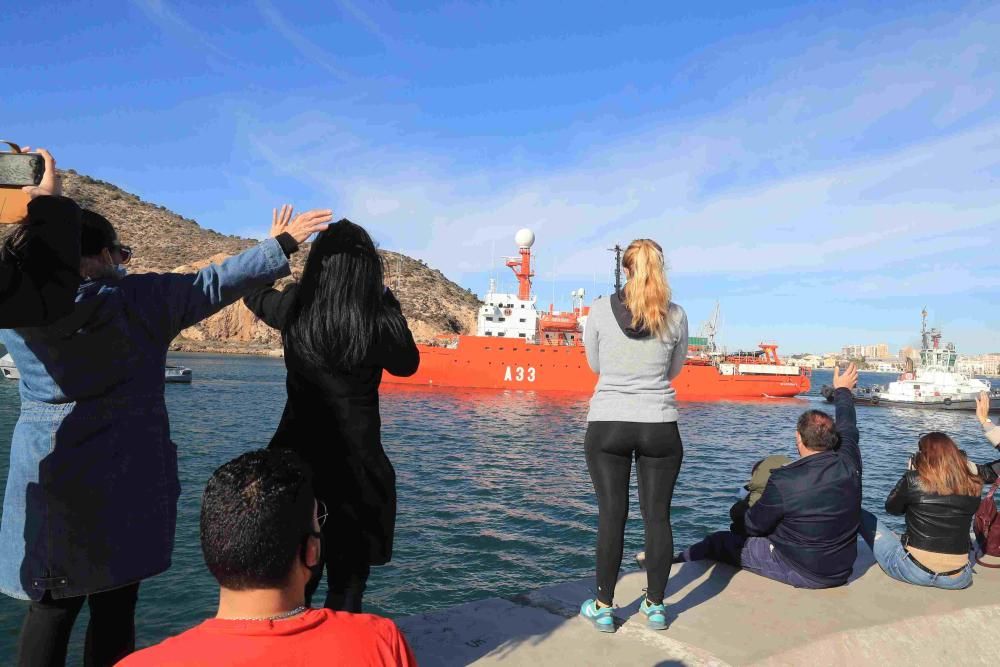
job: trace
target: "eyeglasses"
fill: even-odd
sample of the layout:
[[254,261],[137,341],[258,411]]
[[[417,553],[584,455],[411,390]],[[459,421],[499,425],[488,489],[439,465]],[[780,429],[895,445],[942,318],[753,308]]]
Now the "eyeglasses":
[[130,246],[122,245],[117,245],[111,248],[120,254],[121,258],[121,265],[128,264],[132,257],[134,253]]
[[317,513],[317,521],[321,529],[323,527],[327,518],[329,514],[327,507],[324,501],[317,499],[318,510]]

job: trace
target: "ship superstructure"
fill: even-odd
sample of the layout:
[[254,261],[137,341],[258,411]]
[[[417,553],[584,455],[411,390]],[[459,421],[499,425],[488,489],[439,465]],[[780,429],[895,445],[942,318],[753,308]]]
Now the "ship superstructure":
[[[499,292],[493,279],[478,311],[476,335],[458,335],[444,338],[441,345],[420,345],[421,363],[417,373],[405,379],[383,374],[383,382],[434,386],[498,388],[585,392],[592,391],[597,379],[587,362],[583,345],[583,332],[589,312],[583,288],[571,291],[572,307],[570,311],[556,311],[553,304],[541,312],[537,307],[537,296],[532,293],[532,247],[536,237],[530,229],[521,229],[515,236],[519,254],[504,258],[504,265],[511,269],[517,281],[517,293]],[[685,370],[672,383],[680,399],[702,399],[793,396],[809,390],[809,372],[782,364],[773,343],[762,344],[759,352],[726,355],[715,346],[714,335],[719,321],[717,312],[710,336],[705,339],[692,338]]]

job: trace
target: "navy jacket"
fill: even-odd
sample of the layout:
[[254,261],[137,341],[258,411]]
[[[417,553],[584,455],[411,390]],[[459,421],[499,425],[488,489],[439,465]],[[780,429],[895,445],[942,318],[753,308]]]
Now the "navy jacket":
[[761,498],[746,514],[747,535],[768,537],[778,554],[790,567],[818,583],[833,586],[847,583],[857,554],[856,539],[860,518],[862,487],[862,465],[853,395],[848,389],[840,388],[835,391],[836,426],[841,442],[837,449],[810,455],[773,471]]
[[84,282],[79,288],[73,313],[45,327],[0,329],[0,341],[7,347],[20,372],[21,410],[13,435],[0,531],[0,591],[15,598],[38,600],[48,591],[53,599],[75,597],[125,586],[167,570],[171,560],[179,490],[176,448],[171,438],[164,394],[164,369],[169,343],[179,333],[254,290],[291,272],[278,241],[272,239],[195,274],[146,274]]

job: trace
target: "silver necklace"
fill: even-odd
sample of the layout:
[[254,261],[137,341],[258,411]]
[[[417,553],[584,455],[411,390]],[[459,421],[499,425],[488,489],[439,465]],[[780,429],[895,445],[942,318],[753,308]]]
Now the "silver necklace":
[[285,620],[308,610],[309,609],[306,605],[301,605],[292,610],[271,616],[259,617],[243,617],[228,619],[225,620],[248,621],[261,621],[268,620],[272,621],[279,620]]

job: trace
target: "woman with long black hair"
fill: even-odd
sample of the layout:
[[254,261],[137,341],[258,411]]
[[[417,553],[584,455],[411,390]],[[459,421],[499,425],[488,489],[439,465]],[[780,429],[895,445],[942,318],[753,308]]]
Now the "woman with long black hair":
[[[385,287],[382,260],[369,234],[361,227],[344,218],[317,236],[300,281],[281,292],[269,287],[244,299],[247,306],[268,325],[282,331],[287,379],[287,402],[280,423],[269,446],[295,449],[312,468],[317,498],[325,503],[329,516],[323,527],[328,590],[324,607],[360,613],[370,566],[385,564],[391,559],[396,510],[395,472],[381,445],[378,389],[383,369],[396,376],[413,375],[419,366],[419,354],[396,297]],[[307,592],[307,602],[319,584],[319,572]]]

